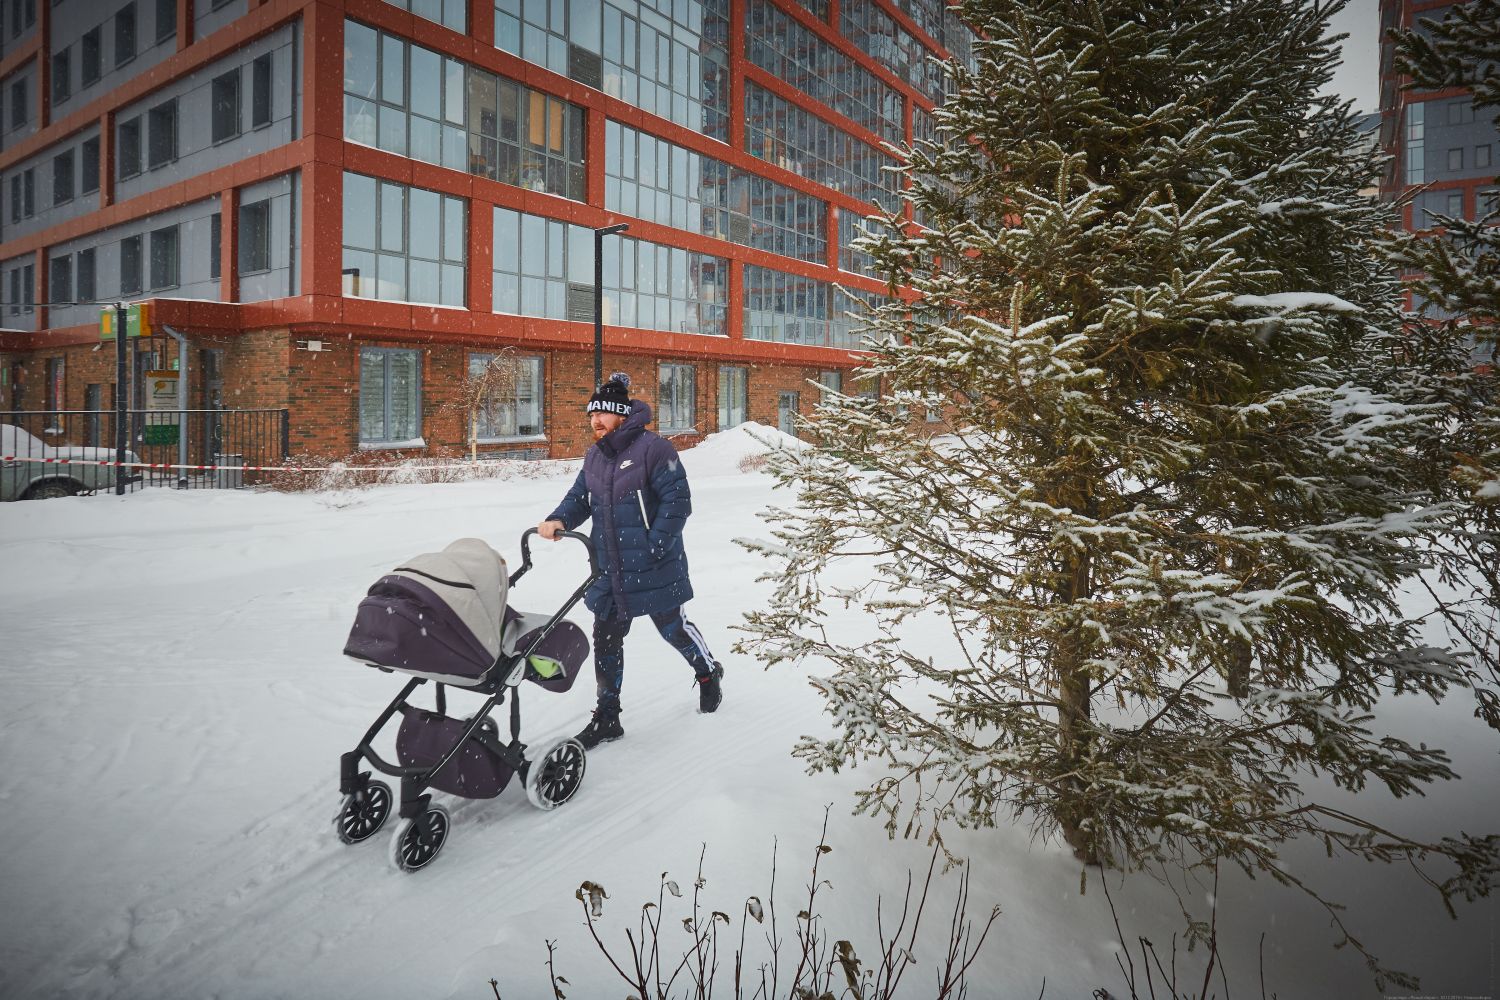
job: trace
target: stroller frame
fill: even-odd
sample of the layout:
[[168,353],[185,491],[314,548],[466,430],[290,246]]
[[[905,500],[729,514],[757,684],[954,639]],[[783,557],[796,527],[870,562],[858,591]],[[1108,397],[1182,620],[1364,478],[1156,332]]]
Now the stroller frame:
[[[525,756],[526,745],[520,741],[519,685],[524,678],[528,657],[576,605],[602,572],[589,537],[580,533],[566,530],[556,535],[580,541],[588,551],[591,574],[533,636],[531,642],[511,655],[502,650],[480,683],[472,686],[435,681],[436,713],[446,715],[446,686],[490,695],[481,708],[470,717],[461,735],[434,766],[405,766],[385,760],[370,745],[396,712],[409,704],[408,697],[429,678],[413,677],[378,716],[354,749],[340,755],[340,791],[346,802],[364,802],[371,790],[371,772],[360,770],[362,760],[384,774],[400,779],[399,817],[416,825],[412,828],[425,854],[420,863],[408,865],[397,858],[398,866],[413,871],[435,855],[446,838],[448,826],[445,811],[439,824],[419,822],[432,811],[430,786],[470,740],[475,739],[526,782],[533,762]],[[504,701],[510,688],[510,743],[501,743],[490,713]],[[507,580],[511,588],[532,568],[529,539],[538,529],[530,528],[521,535],[522,564]],[[384,789],[384,810],[365,833],[346,843],[366,839],[378,830],[389,812],[388,789]],[[390,667],[376,666],[382,672],[395,673]]]

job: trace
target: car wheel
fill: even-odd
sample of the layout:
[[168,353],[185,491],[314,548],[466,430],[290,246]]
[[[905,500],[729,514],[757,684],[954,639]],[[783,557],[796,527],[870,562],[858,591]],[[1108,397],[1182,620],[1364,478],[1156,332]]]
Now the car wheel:
[[26,494],[24,499],[53,499],[71,496],[78,491],[72,484],[57,480],[51,480],[31,487]]

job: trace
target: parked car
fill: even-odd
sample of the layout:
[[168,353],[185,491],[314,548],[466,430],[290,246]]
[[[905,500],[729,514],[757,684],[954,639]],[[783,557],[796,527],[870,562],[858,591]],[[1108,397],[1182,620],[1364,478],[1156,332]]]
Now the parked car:
[[[76,446],[53,447],[12,424],[0,424],[0,501],[53,498],[115,488],[117,468],[109,466],[4,460],[4,456],[24,458],[73,459],[81,461],[115,461],[114,449]],[[140,461],[135,453],[126,451],[126,462]],[[126,482],[140,478],[127,471]]]

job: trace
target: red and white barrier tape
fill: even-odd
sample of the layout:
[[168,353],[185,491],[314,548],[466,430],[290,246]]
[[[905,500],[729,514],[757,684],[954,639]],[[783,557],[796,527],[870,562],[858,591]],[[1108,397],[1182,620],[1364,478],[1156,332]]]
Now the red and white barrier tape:
[[[24,462],[66,465],[78,465],[165,470],[299,472],[320,472],[333,471],[333,467],[263,466],[241,465],[201,465],[111,461],[0,455],[0,462]],[[482,465],[493,465],[493,462],[477,463],[471,462],[462,464],[405,466],[399,465],[369,466],[342,466],[336,471],[345,472],[389,472],[399,470],[418,470],[423,471],[457,469],[472,470]]]

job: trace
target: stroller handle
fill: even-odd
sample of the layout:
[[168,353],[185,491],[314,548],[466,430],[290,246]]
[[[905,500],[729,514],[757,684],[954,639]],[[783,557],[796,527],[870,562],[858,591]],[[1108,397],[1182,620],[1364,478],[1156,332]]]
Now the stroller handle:
[[[575,539],[584,545],[588,553],[591,571],[588,582],[591,582],[600,575],[600,568],[590,538],[578,532],[565,530],[557,533],[557,537],[565,537]],[[526,529],[521,538],[522,565],[511,578],[510,583],[513,585],[517,579],[532,567],[529,542],[530,536],[540,534],[536,527]]]

